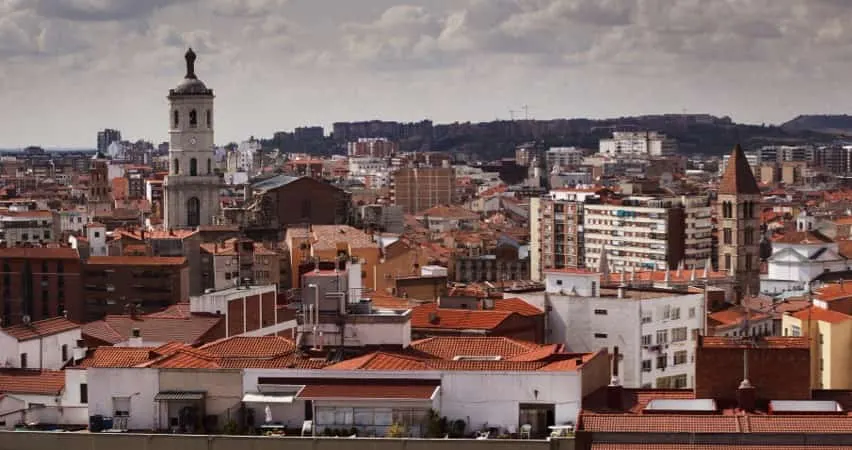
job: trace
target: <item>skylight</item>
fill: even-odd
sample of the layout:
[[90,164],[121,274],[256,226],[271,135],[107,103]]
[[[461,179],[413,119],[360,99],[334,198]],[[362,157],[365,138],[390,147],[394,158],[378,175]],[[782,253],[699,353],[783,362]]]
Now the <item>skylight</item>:
[[771,412],[778,413],[800,413],[804,412],[813,413],[839,413],[844,411],[838,402],[831,400],[771,400],[769,406]]
[[711,399],[652,399],[645,408],[645,411],[662,412],[681,411],[704,412],[715,412],[717,409],[715,400]]
[[470,356],[460,355],[453,358],[454,361],[499,361],[502,359],[500,355],[492,356]]

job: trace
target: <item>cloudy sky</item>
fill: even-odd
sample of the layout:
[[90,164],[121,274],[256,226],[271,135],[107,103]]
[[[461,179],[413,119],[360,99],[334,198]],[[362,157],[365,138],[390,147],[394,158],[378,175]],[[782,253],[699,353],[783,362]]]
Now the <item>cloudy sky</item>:
[[165,139],[168,122],[165,94],[184,76],[184,48],[191,45],[198,52],[197,73],[217,94],[217,142],[224,143],[305,125],[367,119],[452,121],[508,119],[510,112],[528,104],[531,118],[598,117],[667,112],[706,112],[754,123],[780,123],[800,113],[845,113],[852,107],[852,0],[113,0],[0,0],[0,148],[29,145],[93,147],[97,130],[106,127],[120,128],[126,138]]

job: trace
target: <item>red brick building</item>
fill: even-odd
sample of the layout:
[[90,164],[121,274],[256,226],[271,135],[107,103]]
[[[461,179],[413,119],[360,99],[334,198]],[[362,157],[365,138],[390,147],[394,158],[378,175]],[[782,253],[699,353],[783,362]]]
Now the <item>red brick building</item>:
[[109,314],[123,314],[129,312],[129,306],[136,305],[138,314],[159,311],[171,305],[189,300],[189,265],[185,257],[115,256],[90,257],[83,266],[85,303],[85,317],[87,321],[98,320]]
[[82,321],[85,315],[81,289],[81,264],[77,251],[70,248],[0,248],[0,264],[2,264],[2,276],[0,276],[0,296],[2,325],[7,326],[22,323],[24,316],[29,316],[30,320],[35,321],[61,316],[67,311],[68,318],[74,321]]
[[253,198],[246,211],[248,221],[252,227],[280,229],[287,226],[307,224],[318,225],[326,225],[347,224],[350,219],[351,195],[346,191],[325,182],[308,177],[295,177],[280,175],[251,185]]

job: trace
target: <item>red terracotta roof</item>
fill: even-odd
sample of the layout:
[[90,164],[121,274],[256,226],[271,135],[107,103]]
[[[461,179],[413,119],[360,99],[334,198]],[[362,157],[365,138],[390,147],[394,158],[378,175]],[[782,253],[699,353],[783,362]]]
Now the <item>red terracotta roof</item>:
[[189,344],[199,344],[205,335],[211,332],[214,327],[224,320],[224,316],[191,315],[187,317],[174,318],[160,317],[153,317],[145,315],[134,318],[128,315],[108,315],[103,320],[88,323],[83,325],[83,334],[88,335],[104,342],[115,344],[125,341],[131,337],[133,328],[140,330],[143,341],[164,342],[181,342]]
[[0,258],[10,259],[17,258],[44,259],[68,259],[79,260],[79,255],[77,250],[69,247],[36,247],[30,248],[14,247],[12,248],[0,248]]
[[38,338],[78,329],[80,329],[80,325],[61,317],[32,322],[30,325],[19,324],[1,329],[6,334],[20,341],[24,341]]
[[65,387],[65,374],[61,371],[47,371],[16,369],[0,369],[0,394],[8,393],[15,394],[50,395],[59,395]]
[[86,263],[88,265],[116,265],[139,266],[177,266],[184,265],[187,261],[185,257],[167,257],[145,256],[91,256]]
[[735,416],[714,415],[662,414],[634,415],[630,414],[602,414],[582,413],[582,430],[589,432],[618,432],[625,433],[629,432],[646,433],[654,432],[659,433],[735,433],[739,432],[737,420]]
[[817,299],[830,302],[831,301],[852,297],[852,282],[843,282],[839,283],[835,283],[827,284],[820,288],[815,293]]
[[181,302],[179,303],[173,304],[158,312],[147,314],[146,317],[151,318],[172,318],[179,319],[191,317],[190,306],[190,302]]
[[154,349],[150,347],[98,347],[88,356],[75,367],[78,368],[130,368],[146,362],[157,355],[152,353]]
[[458,356],[499,356],[505,359],[512,358],[541,348],[538,344],[502,337],[433,337],[412,342],[411,348],[437,359],[451,360]]
[[740,194],[759,195],[760,191],[753,173],[741,146],[737,144],[731,154],[719,185],[718,193],[731,195]]
[[834,242],[832,239],[816,231],[794,231],[792,232],[787,232],[777,237],[773,237],[772,241],[781,244],[800,244],[802,245],[830,243]]
[[514,297],[516,298],[494,299],[494,309],[496,310],[513,312],[525,316],[535,316],[544,314],[544,311],[520,298]]
[[740,306],[734,306],[727,309],[710,314],[708,317],[711,322],[715,322],[717,327],[727,327],[742,323],[744,321],[748,318],[751,321],[758,321],[768,319],[769,315],[759,311],[752,311]]
[[793,316],[803,321],[812,320],[833,323],[842,323],[852,319],[852,316],[847,315],[840,312],[817,307],[810,307],[793,313]]
[[847,433],[852,432],[852,416],[820,416],[818,419],[813,416],[777,415],[770,416],[748,415],[746,417],[748,424],[748,429],[753,433],[835,433],[842,432]]
[[300,399],[335,399],[339,398],[354,399],[373,399],[410,400],[430,400],[438,388],[438,385],[422,384],[382,384],[377,380],[365,380],[364,384],[343,384],[323,383],[319,381],[315,384],[306,385],[296,397]]
[[412,329],[442,329],[465,330],[492,330],[496,328],[504,321],[515,313],[504,311],[438,308],[437,303],[429,303],[412,308],[411,325]]
[[808,337],[785,337],[773,336],[763,337],[756,341],[745,341],[741,338],[716,336],[706,336],[702,338],[702,346],[706,348],[751,348],[755,347],[774,349],[789,349],[794,348],[801,349],[805,349],[809,348]]
[[236,336],[221,339],[205,345],[199,348],[215,356],[226,357],[261,358],[266,358],[288,354],[293,352],[297,349],[292,341],[282,337],[273,336],[245,337]]

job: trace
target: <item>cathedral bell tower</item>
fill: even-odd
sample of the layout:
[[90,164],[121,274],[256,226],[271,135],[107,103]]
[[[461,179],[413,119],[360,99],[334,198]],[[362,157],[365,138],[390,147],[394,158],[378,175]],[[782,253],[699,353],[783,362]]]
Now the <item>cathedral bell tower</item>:
[[717,204],[718,248],[718,266],[720,271],[725,271],[733,275],[736,284],[735,289],[740,299],[745,295],[758,295],[760,291],[760,219],[762,195],[746,157],[741,147],[737,145],[732,152],[719,185]]
[[213,172],[214,146],[213,109],[214,93],[195,75],[195,64],[196,56],[191,48],[185,53],[186,67],[186,74],[182,82],[175,88],[169,91],[169,121],[170,127],[169,172],[164,181],[164,225],[166,229],[189,228],[211,224],[220,211],[219,193],[221,181],[218,175]]

